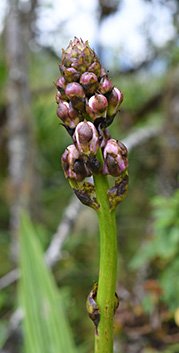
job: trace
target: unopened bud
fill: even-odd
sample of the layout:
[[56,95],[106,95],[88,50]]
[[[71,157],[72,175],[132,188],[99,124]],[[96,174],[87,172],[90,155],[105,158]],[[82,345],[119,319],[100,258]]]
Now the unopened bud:
[[116,87],[114,87],[108,99],[108,107],[107,114],[109,117],[115,115],[117,112],[121,103],[122,103],[123,99],[123,95],[121,91]]
[[82,39],[78,39],[77,37],[74,37],[74,40],[70,42],[66,50],[63,50],[62,48],[62,63],[67,67],[69,67],[79,55],[85,47],[85,44]]
[[84,121],[79,123],[76,128],[73,137],[74,142],[76,146],[80,153],[87,156],[92,155],[96,155],[99,149],[99,136],[97,131],[93,123],[89,122],[91,121]]
[[79,122],[80,121],[80,117],[78,112],[72,107],[71,102],[70,103],[63,101],[60,100],[57,109],[57,115],[64,123],[64,124],[72,129],[74,129]]
[[81,98],[85,98],[85,93],[82,86],[78,83],[77,82],[73,82],[68,84],[67,85],[65,89],[65,92],[66,96],[70,99],[76,97]]
[[93,118],[94,115],[97,119],[97,117],[101,117],[101,116],[105,117],[107,112],[108,103],[107,99],[104,95],[95,93],[95,95],[94,95],[89,99],[88,103],[89,109],[88,114]]
[[60,100],[57,108],[57,115],[65,124],[67,117],[68,119],[68,115],[69,103]]
[[84,56],[87,63],[89,64],[93,61],[94,61],[95,54],[94,52],[90,47],[88,41],[86,41],[85,44],[85,46],[82,52],[82,53]]
[[80,111],[80,112],[84,112],[85,108],[85,93],[83,88],[80,84],[76,82],[68,83],[65,89],[65,93],[66,95],[70,100],[74,108]]
[[127,149],[124,144],[113,139],[109,139],[111,140],[108,140],[104,149],[103,155],[104,157],[104,163],[103,174],[109,174],[115,177],[121,175],[128,167]]
[[112,91],[112,83],[107,77],[103,76],[100,81],[99,87],[99,91],[103,94],[105,94],[111,91]]
[[80,76],[80,72],[78,72],[75,68],[71,67],[66,69],[64,65],[59,65],[61,73],[65,79],[68,83],[75,81],[77,81],[78,80]]
[[94,62],[88,67],[88,71],[93,73],[98,77],[100,76],[101,68],[100,62],[98,57],[96,55]]
[[56,85],[58,89],[60,88],[61,90],[61,88],[65,90],[66,85],[67,83],[64,77],[63,76],[59,76],[61,77],[58,77]]
[[64,80],[64,76],[63,78],[62,76],[58,78],[56,83],[55,85],[57,88],[59,93],[57,93],[57,95],[60,99],[65,100],[67,100],[67,97],[65,93],[65,88],[67,83],[65,79]]
[[96,75],[94,73],[90,72],[86,72],[82,74],[80,78],[80,83],[83,87],[87,95],[92,95],[95,91],[97,89],[99,82],[98,84],[98,79]]
[[66,178],[73,178],[78,181],[80,181],[84,179],[86,177],[91,175],[89,171],[84,162],[83,158],[80,154],[79,152],[74,145],[71,145],[67,147],[61,158],[62,165],[64,172]]
[[74,60],[71,66],[75,68],[80,74],[85,72],[87,69],[89,65],[86,61],[85,58],[85,57],[81,52],[81,54],[78,58]]

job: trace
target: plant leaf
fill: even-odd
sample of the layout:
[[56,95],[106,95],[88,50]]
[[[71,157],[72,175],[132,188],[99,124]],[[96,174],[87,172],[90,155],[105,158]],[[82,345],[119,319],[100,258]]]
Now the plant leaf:
[[20,300],[20,304],[23,308],[25,315],[23,324],[25,345],[26,353],[32,353],[36,352],[41,353],[62,353],[66,352],[71,353],[75,353],[75,349],[70,329],[65,316],[63,308],[64,306],[61,298],[59,294],[54,280],[50,271],[45,264],[42,251],[38,240],[35,233],[34,228],[27,214],[23,213],[21,217],[20,248],[20,274],[21,274],[19,286]]

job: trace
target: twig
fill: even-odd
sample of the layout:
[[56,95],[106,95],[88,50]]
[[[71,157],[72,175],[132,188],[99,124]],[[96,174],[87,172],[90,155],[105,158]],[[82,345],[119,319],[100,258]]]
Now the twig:
[[67,208],[66,208],[62,222],[59,225],[56,232],[53,237],[51,242],[45,254],[45,260],[49,267],[52,267],[60,260],[61,256],[61,250],[64,242],[73,226],[79,212],[82,207],[81,203],[80,202],[76,197],[77,196],[73,196]]
[[128,152],[129,152],[140,145],[146,142],[150,139],[154,137],[159,135],[162,131],[162,127],[160,126],[150,126],[148,127],[144,127],[137,130],[132,133],[124,139],[121,141],[127,146]]
[[19,276],[19,272],[17,268],[15,268],[0,279],[0,290],[1,290],[7,287],[13,283],[18,280]]

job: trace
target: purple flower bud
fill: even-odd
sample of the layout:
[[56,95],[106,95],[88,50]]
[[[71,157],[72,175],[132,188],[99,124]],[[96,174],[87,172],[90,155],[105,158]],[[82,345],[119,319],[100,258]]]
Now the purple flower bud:
[[88,41],[86,41],[85,44],[85,46],[82,52],[83,56],[84,56],[87,63],[88,63],[88,67],[90,63],[91,65],[92,60],[93,62],[95,57],[96,57],[94,52],[90,47]]
[[80,76],[80,72],[78,72],[75,68],[71,67],[69,68],[65,68],[65,66],[63,65],[58,66],[60,67],[61,74],[62,74],[66,81],[70,83],[71,82],[76,81],[78,80]]
[[85,56],[82,53],[78,58],[74,60],[71,66],[77,70],[80,74],[86,72],[87,69],[89,65],[87,61],[86,60]]
[[65,89],[65,93],[68,98],[70,99],[76,97],[81,98],[85,98],[85,93],[82,86],[79,83],[75,82],[71,82],[73,83],[68,83]]
[[67,83],[64,77],[60,76],[61,77],[58,77],[56,86],[58,87],[56,88],[61,88],[65,90],[65,89]]
[[108,99],[108,107],[107,114],[109,117],[115,115],[117,112],[121,103],[122,103],[123,99],[123,95],[121,91],[116,87],[114,87]]
[[83,39],[79,39],[76,37],[75,36],[73,41],[70,41],[70,43],[66,50],[64,51],[63,49],[62,54],[62,62],[66,67],[70,67],[71,64],[75,62],[75,60],[82,56],[84,57],[84,61],[88,64],[87,67],[93,61],[95,54],[93,50],[90,47],[87,40],[84,44]]
[[107,77],[103,76],[100,81],[99,87],[99,91],[103,94],[105,94],[111,91],[112,91],[112,83]]
[[93,123],[85,120],[85,121],[79,123],[76,128],[73,137],[74,142],[77,148],[82,155],[86,155],[87,156],[92,155],[96,155],[99,149],[99,136],[97,131]]
[[68,115],[69,103],[60,100],[57,108],[57,116],[65,123],[68,117]]
[[89,113],[88,113],[93,119],[93,114],[97,119],[97,117],[101,117],[101,116],[105,117],[107,112],[108,103],[107,99],[104,95],[95,93],[95,95],[94,95],[89,99],[88,103],[89,109]]
[[65,77],[60,77],[57,79],[57,83],[54,85],[58,88],[59,94],[56,95],[63,100],[67,100],[67,96],[65,94],[65,88],[67,83],[65,79],[63,78]]
[[64,124],[72,129],[74,129],[77,125],[79,123],[80,119],[79,113],[72,107],[71,103],[65,102],[60,100],[57,109],[57,115],[64,123]]
[[86,72],[82,74],[80,79],[80,83],[83,87],[87,95],[92,95],[94,93],[98,86],[99,85],[97,76],[94,73],[90,72]]
[[98,57],[96,55],[94,61],[88,68],[88,71],[94,73],[98,78],[100,75],[101,69],[101,65]]
[[64,172],[66,178],[74,178],[75,180],[80,181],[84,179],[86,177],[91,175],[91,174],[85,164],[83,158],[80,154],[79,152],[74,145],[71,145],[67,147],[61,158],[62,165]]
[[128,167],[127,149],[124,144],[113,139],[109,139],[111,140],[108,140],[104,149],[103,155],[104,159],[104,163],[103,174],[109,174],[115,177],[121,175]]
[[86,43],[83,42],[81,38],[80,41],[78,38],[74,37],[74,40],[70,42],[66,50],[63,50],[62,48],[62,62],[66,67],[70,67],[70,66],[73,62],[75,58],[79,58],[78,57],[82,51],[85,47]]
[[84,112],[85,110],[85,93],[82,86],[79,83],[74,82],[67,84],[67,85],[65,89],[65,93],[66,95],[70,100],[72,104],[75,109],[81,112]]

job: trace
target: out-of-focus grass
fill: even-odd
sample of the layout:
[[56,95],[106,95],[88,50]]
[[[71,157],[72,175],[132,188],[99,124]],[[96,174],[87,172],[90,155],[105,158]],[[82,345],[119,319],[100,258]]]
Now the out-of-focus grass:
[[69,326],[65,316],[63,300],[58,291],[51,273],[45,264],[42,251],[40,245],[36,236],[34,228],[28,216],[24,212],[21,218],[20,247],[20,274],[21,274],[19,286],[19,300],[25,314],[23,322],[25,353],[32,353],[36,352],[41,353],[62,353],[66,352],[71,353],[75,353],[75,348]]

